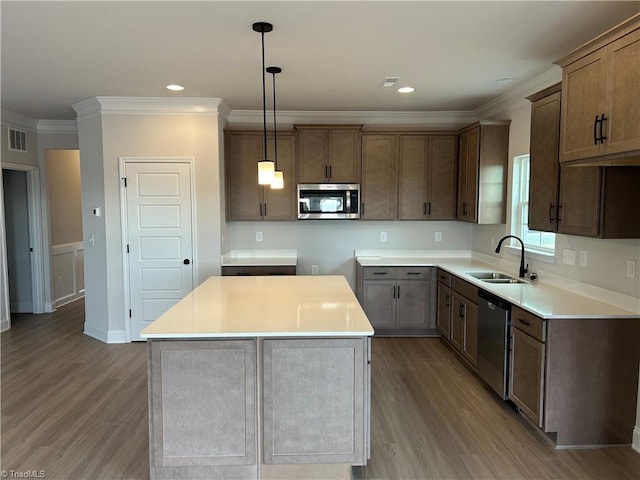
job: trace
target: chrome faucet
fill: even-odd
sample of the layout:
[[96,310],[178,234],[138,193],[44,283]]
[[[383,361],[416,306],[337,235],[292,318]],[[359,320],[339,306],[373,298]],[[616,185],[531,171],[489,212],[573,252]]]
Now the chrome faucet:
[[519,277],[524,279],[526,274],[528,270],[528,263],[525,268],[524,260],[525,250],[524,243],[518,236],[512,235],[508,235],[503,237],[499,241],[495,250],[495,253],[500,253],[501,246],[504,240],[509,238],[513,238],[517,240],[521,243],[521,255],[519,271]]

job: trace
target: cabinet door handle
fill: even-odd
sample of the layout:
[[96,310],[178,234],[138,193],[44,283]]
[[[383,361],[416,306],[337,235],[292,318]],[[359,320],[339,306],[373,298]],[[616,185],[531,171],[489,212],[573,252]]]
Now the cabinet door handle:
[[555,219],[553,217],[552,212],[554,208],[554,204],[552,203],[550,203],[549,208],[549,219],[550,223],[554,223]]
[[264,216],[263,215],[263,205],[261,202],[259,205],[260,217]]
[[267,214],[267,205],[268,204],[264,203],[264,215],[266,218]]
[[530,326],[530,322],[525,320],[521,318],[518,318],[518,321],[523,324],[529,326]]
[[557,208],[557,220],[559,223],[562,222],[561,214],[561,210],[563,207],[563,206],[559,204]]
[[467,214],[467,203],[465,202],[463,202],[463,215],[466,216]]
[[449,307],[450,305],[450,295],[448,294],[446,294],[445,299],[445,306]]
[[431,202],[429,202],[427,203],[428,209],[427,207],[427,212],[430,217],[431,213]]
[[427,206],[426,202],[424,203],[423,204],[423,215],[427,216]]
[[608,120],[605,116],[604,112],[601,116],[600,122],[600,126],[599,130],[600,134],[600,143],[604,143],[604,142],[607,138],[607,136],[605,136],[603,131],[604,129],[604,122]]
[[329,165],[329,179],[333,178],[332,177],[332,167],[333,166]]
[[597,129],[598,123],[601,121],[597,118],[600,116],[596,115],[594,122],[593,132],[594,144],[597,145],[598,145]]
[[400,287],[398,284],[397,289],[397,297],[395,297],[399,299],[400,297]]
[[393,297],[395,300],[396,296],[396,287],[394,284],[393,289]]

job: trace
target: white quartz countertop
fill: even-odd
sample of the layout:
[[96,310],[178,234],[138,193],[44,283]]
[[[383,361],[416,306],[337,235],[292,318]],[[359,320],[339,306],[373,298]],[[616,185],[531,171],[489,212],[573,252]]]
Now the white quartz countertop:
[[545,319],[598,318],[640,318],[640,300],[636,309],[626,306],[622,308],[614,304],[613,293],[611,303],[563,289],[557,286],[539,281],[516,284],[492,284],[473,278],[468,272],[488,271],[504,273],[517,278],[517,271],[506,271],[481,261],[470,258],[452,258],[409,256],[357,256],[357,262],[364,267],[403,266],[436,266],[457,276],[472,284]]
[[319,337],[344,336],[371,336],[374,331],[346,279],[342,276],[244,276],[240,277],[210,277],[141,332],[141,337],[149,339],[179,339],[245,337]]
[[297,250],[279,249],[281,250],[232,250],[221,256],[221,266],[297,266]]

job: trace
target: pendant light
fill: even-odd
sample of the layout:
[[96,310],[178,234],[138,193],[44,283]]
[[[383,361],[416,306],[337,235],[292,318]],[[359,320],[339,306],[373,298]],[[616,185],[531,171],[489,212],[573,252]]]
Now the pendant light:
[[273,182],[275,167],[274,161],[268,159],[267,150],[266,110],[266,91],[265,68],[265,59],[264,34],[273,31],[273,25],[266,22],[255,22],[252,27],[254,31],[261,33],[262,47],[262,82],[263,104],[263,130],[264,154],[263,159],[258,162],[258,184],[263,185],[269,185]]
[[271,189],[284,189],[284,180],[282,171],[278,170],[277,165],[278,156],[277,155],[277,134],[276,111],[276,96],[275,75],[282,72],[281,67],[271,66],[266,69],[267,72],[272,74],[273,82],[272,80],[273,90],[273,125],[274,133],[273,137],[274,147],[274,166],[275,168],[273,180],[271,184]]

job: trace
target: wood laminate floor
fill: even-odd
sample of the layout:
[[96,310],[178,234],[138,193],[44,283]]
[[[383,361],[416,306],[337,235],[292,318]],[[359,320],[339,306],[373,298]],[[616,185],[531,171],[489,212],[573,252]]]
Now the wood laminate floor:
[[[49,480],[148,479],[148,437],[146,359],[146,345],[141,343],[107,345],[82,334],[84,302],[79,301],[60,308],[55,314],[12,316],[12,329],[2,334],[1,355],[1,468],[9,478],[18,478],[21,471],[43,472]],[[374,338],[373,343],[372,388],[372,456],[369,465],[346,470],[351,478],[404,479],[506,479],[640,480],[640,455],[629,447],[577,450],[555,450],[544,436],[495,395],[472,373],[466,369],[439,338]],[[313,471],[313,478],[338,478],[346,471],[338,468],[318,469]],[[303,472],[288,477],[303,479]]]

